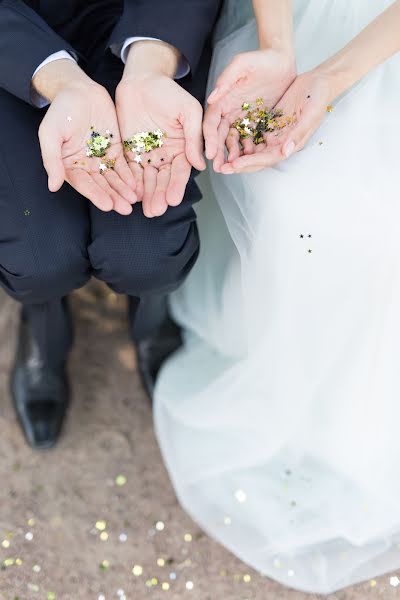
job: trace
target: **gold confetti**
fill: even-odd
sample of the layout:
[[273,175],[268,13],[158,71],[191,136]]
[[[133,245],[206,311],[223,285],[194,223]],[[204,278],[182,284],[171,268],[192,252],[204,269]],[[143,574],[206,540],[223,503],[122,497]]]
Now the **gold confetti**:
[[107,525],[105,520],[98,520],[95,525],[96,529],[100,531],[104,531],[105,530]]
[[377,583],[377,581],[373,579],[373,580],[370,581],[370,586],[372,587],[376,587]]
[[36,522],[34,518],[29,518],[27,522],[28,526],[32,527],[35,526]]
[[332,105],[328,105],[326,110],[330,113],[333,112],[334,108]]
[[3,548],[9,548],[10,544],[9,540],[5,539],[6,540],[3,540],[1,545],[2,545]]
[[127,482],[127,477],[121,474],[116,477],[115,482],[117,486],[124,486]]
[[161,567],[165,566],[165,559],[161,558],[158,558],[157,561],[157,565]]
[[100,570],[104,571],[108,569],[110,565],[110,562],[106,559],[102,561],[99,566]]
[[14,560],[13,558],[7,558],[3,561],[3,565],[7,567],[12,566],[13,566],[15,561]]
[[155,149],[162,147],[164,143],[163,138],[166,137],[166,133],[159,129],[152,131],[145,131],[135,134],[131,139],[124,140],[123,144],[126,152],[131,151],[139,156],[144,153],[147,153]]
[[106,133],[105,136],[102,135],[91,128],[92,131],[90,139],[86,141],[87,146],[86,155],[89,157],[96,157],[101,158],[105,156],[108,149],[111,145],[111,138],[113,137],[111,133]]
[[134,565],[134,568],[133,566],[132,571],[133,575],[137,577],[142,575],[143,573],[143,569],[141,565]]
[[192,540],[192,535],[188,533],[187,532],[184,536],[184,541],[187,542],[191,542]]
[[155,526],[156,530],[159,531],[163,531],[165,527],[164,523],[162,521],[158,521]]
[[170,589],[170,584],[167,582],[163,582],[161,586],[164,591],[166,591]]
[[249,574],[245,574],[243,577],[243,581],[246,583],[249,583],[251,580],[251,576]]
[[22,559],[18,557],[18,558],[15,559],[15,563],[17,566],[21,566],[23,563]]
[[102,531],[100,535],[100,539],[103,541],[107,541],[109,537],[109,535],[106,531]]

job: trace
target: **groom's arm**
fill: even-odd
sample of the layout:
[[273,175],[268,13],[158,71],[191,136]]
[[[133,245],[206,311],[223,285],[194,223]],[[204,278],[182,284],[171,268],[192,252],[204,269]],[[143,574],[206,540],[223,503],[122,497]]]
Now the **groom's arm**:
[[159,39],[177,49],[188,64],[191,71],[195,71],[201,56],[205,43],[211,32],[216,20],[222,0],[125,0],[123,14],[114,29],[109,42],[110,46],[122,46],[128,38],[135,37]]
[[47,23],[33,10],[26,5],[22,0],[0,0],[0,87],[28,103],[33,104],[31,82],[33,75],[38,66],[50,56],[61,51],[67,51],[73,55],[77,54],[69,44],[49,27]]

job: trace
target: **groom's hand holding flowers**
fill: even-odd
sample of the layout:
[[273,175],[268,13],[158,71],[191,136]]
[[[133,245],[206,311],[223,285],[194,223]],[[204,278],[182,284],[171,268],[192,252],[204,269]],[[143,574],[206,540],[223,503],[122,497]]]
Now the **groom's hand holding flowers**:
[[[116,97],[117,112],[121,133],[126,144],[126,157],[131,170],[136,179],[138,199],[143,201],[143,213],[150,218],[160,216],[165,213],[169,206],[177,206],[182,201],[192,167],[202,171],[206,166],[203,158],[202,119],[202,109],[200,103],[187,92],[174,80],[180,56],[177,50],[164,42],[148,40],[133,43],[130,48],[123,77],[117,88]],[[142,144],[144,139],[154,139],[155,143],[141,153],[133,151],[135,136]]]

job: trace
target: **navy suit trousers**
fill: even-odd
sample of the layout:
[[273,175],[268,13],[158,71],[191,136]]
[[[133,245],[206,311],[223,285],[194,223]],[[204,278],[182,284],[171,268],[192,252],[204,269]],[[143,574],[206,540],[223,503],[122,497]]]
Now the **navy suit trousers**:
[[[189,182],[184,200],[180,206],[169,208],[161,218],[146,219],[138,202],[130,216],[102,212],[65,183],[58,193],[48,192],[46,174],[42,164],[38,138],[38,129],[45,112],[32,107],[0,88],[1,133],[0,138],[0,284],[8,294],[23,304],[24,313],[30,320],[44,360],[54,367],[60,366],[65,360],[72,341],[72,329],[65,298],[69,292],[84,285],[92,275],[108,284],[115,292],[129,295],[134,317],[133,334],[137,339],[148,335],[163,321],[162,299],[181,284],[195,262],[200,248],[194,209],[191,205],[201,197],[193,178]],[[121,62],[110,54],[89,74],[113,93],[122,73]]]

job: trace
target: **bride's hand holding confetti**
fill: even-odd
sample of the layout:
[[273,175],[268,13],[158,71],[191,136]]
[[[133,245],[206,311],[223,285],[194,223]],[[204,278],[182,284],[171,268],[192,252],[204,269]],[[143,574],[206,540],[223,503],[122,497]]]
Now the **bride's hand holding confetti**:
[[208,159],[213,160],[214,171],[220,172],[223,165],[227,162],[225,158],[225,148],[228,152],[228,163],[243,155],[253,154],[256,150],[256,146],[250,137],[240,140],[240,134],[232,125],[238,120],[247,118],[248,108],[258,99],[262,99],[264,107],[273,107],[282,96],[296,77],[295,61],[291,52],[287,49],[269,49],[243,53],[236,56],[219,77],[215,87],[208,99],[208,106],[205,116],[203,128],[206,145],[206,155]]
[[250,155],[245,155],[235,158],[221,167],[221,173],[228,174],[250,172],[255,172],[262,169],[274,166],[294,153],[303,149],[309,139],[318,128],[328,113],[333,111],[332,100],[335,94],[330,83],[330,79],[317,69],[298,76],[277,104],[273,110],[284,117],[284,127],[266,131],[263,135],[265,143],[256,147],[255,152]]

